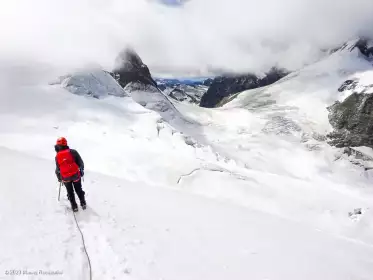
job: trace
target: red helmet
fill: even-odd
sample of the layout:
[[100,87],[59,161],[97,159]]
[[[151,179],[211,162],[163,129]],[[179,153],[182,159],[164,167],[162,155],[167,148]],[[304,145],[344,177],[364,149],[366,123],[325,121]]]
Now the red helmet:
[[66,138],[62,137],[61,137],[57,139],[56,144],[57,145],[63,146],[67,146],[67,142]]

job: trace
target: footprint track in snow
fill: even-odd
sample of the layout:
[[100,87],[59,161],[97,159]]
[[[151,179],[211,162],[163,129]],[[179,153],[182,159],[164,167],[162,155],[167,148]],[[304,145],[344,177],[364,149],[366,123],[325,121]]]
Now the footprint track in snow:
[[130,268],[127,267],[126,260],[116,254],[111,243],[107,238],[105,228],[112,227],[104,222],[92,208],[88,207],[86,211],[80,211],[76,214],[77,220],[84,236],[87,251],[89,255],[91,262],[94,278],[103,279],[123,279],[130,274]]

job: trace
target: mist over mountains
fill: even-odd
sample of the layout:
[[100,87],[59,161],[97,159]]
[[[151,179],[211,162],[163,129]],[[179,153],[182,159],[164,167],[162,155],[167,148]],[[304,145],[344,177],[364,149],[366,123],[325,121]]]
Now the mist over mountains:
[[323,50],[334,47],[359,36],[372,36],[372,31],[369,27],[373,24],[373,2],[369,0],[342,1],[300,0],[266,0],[262,1],[244,0],[191,0],[176,8],[169,5],[160,5],[158,1],[136,0],[78,1],[68,0],[57,3],[46,0],[3,0],[0,5],[0,59],[22,58],[49,64],[60,64],[70,68],[92,63],[98,64],[105,68],[110,69],[118,53],[126,46],[131,46],[139,52],[153,73],[158,76],[171,75],[175,77],[186,76],[215,76],[225,72],[246,73],[251,72],[259,75],[274,67],[284,68],[290,70],[298,69],[324,56]]

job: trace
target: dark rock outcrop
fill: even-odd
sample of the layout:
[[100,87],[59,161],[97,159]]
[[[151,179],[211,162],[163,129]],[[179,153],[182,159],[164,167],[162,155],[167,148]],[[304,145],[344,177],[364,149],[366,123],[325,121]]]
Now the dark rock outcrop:
[[356,43],[355,47],[357,47],[360,51],[361,53],[367,57],[373,57],[373,47],[371,44],[370,46],[371,40],[364,38],[365,39],[361,39]]
[[113,72],[114,76],[120,85],[124,88],[128,84],[132,82],[135,83],[140,83],[144,85],[149,85],[153,86],[157,88],[157,84],[154,80],[151,75],[148,67],[143,62],[139,56],[133,49],[127,49],[120,53],[116,61],[116,66]]
[[363,87],[360,91],[353,93],[342,102],[337,102],[328,108],[329,112],[329,120],[335,131],[334,131],[328,135],[330,144],[339,147],[352,147],[365,146],[373,148],[373,85]]
[[352,90],[356,88],[358,84],[358,81],[356,80],[348,80],[344,82],[338,89],[339,92],[342,92],[346,90]]
[[232,95],[246,90],[253,89],[269,85],[279,80],[288,74],[286,71],[274,68],[266,74],[264,78],[259,78],[252,74],[248,74],[236,76],[232,75],[222,76],[215,78],[212,82],[207,92],[202,97],[200,105],[201,107],[212,108],[217,106],[221,100]]

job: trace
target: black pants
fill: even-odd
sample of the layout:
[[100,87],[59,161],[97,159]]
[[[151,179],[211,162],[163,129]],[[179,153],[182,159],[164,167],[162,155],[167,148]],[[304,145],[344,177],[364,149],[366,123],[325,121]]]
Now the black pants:
[[72,182],[64,182],[64,184],[67,190],[68,195],[72,208],[76,208],[77,206],[77,204],[75,198],[74,189],[80,201],[81,206],[86,204],[85,197],[85,193],[82,189],[81,179],[78,180],[80,181]]

